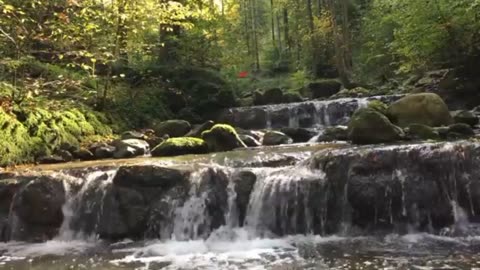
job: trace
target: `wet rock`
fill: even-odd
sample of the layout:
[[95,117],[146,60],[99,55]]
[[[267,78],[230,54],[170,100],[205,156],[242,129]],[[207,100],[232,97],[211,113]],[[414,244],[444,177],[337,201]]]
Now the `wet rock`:
[[366,108],[362,108],[355,112],[348,126],[348,136],[351,141],[356,144],[366,144],[385,143],[397,141],[403,137],[403,131],[398,127],[392,124],[387,117],[374,110]]
[[121,134],[121,140],[136,139],[140,140],[144,140],[146,135],[140,132],[134,131],[127,131]]
[[92,152],[85,148],[79,148],[79,149],[71,153],[75,159],[78,159],[84,161],[94,160],[95,158],[94,154]]
[[129,158],[138,156],[142,156],[148,153],[149,153],[150,146],[149,145],[146,141],[138,139],[125,139],[127,140],[123,140],[116,142],[115,147],[114,158],[119,158],[117,159],[125,158]]
[[307,142],[313,137],[318,134],[316,132],[308,129],[300,128],[282,128],[280,131],[285,134],[291,138],[292,138],[294,143],[300,143]]
[[[452,198],[469,215],[477,215],[480,205],[474,198],[479,195],[478,189],[480,185],[476,179],[480,173],[478,156],[480,152],[480,144],[468,142],[456,143],[429,143],[405,145],[364,147],[319,151],[310,162],[312,168],[321,169],[324,174],[325,186],[329,187],[329,200],[326,211],[338,215],[347,211],[353,225],[372,231],[378,231],[384,229],[391,231],[395,229],[405,232],[408,227],[421,231],[427,231],[431,229],[439,230],[454,223],[454,218],[452,214]],[[335,220],[333,215],[328,217],[328,222],[332,222],[331,227],[337,227],[342,220]],[[340,202],[345,199],[349,202],[347,208]],[[332,194],[340,196],[333,200]]]
[[239,135],[240,140],[242,140],[247,147],[256,147],[261,146],[261,144],[258,140],[253,137],[249,135],[241,135],[243,134]]
[[173,187],[176,185],[183,185],[187,180],[188,174],[179,170],[162,167],[151,165],[140,165],[136,166],[126,166],[120,167],[113,180],[114,185],[128,188],[137,187],[149,188],[156,187],[160,187],[164,189],[168,189]]
[[95,149],[94,153],[95,159],[104,159],[113,158],[116,149],[114,146],[106,145],[108,146],[103,146],[96,148]]
[[237,195],[236,200],[237,207],[239,211],[239,223],[241,227],[244,223],[245,218],[250,198],[251,193],[257,179],[255,173],[248,171],[240,171],[232,175],[232,180],[234,184],[234,189]]
[[473,112],[464,110],[460,110],[462,111],[456,111],[452,112],[452,116],[454,120],[455,123],[462,123],[467,124],[473,127],[479,123],[479,119]]
[[151,155],[155,157],[170,156],[186,155],[191,154],[204,154],[209,152],[209,148],[207,144],[203,139],[187,137],[181,138],[171,138],[166,140],[156,147],[151,151]]
[[269,146],[285,144],[290,144],[293,142],[292,138],[281,132],[275,131],[269,131],[267,132],[266,132],[263,138],[263,145]]
[[201,138],[202,132],[206,131],[211,129],[215,124],[213,121],[209,120],[202,124],[197,126],[193,127],[191,131],[184,136],[188,137],[192,137]]
[[409,95],[391,104],[388,109],[387,115],[392,122],[393,123],[402,127],[406,127],[411,124],[421,124],[434,127],[451,124],[453,121],[447,106],[443,100],[438,95],[431,93],[422,93],[420,94],[415,94]]
[[408,126],[405,130],[407,136],[413,139],[428,140],[438,140],[441,138],[439,133],[433,128],[425,125],[417,124],[413,124]]
[[473,130],[470,125],[462,123],[459,123],[451,125],[448,128],[448,133],[447,137],[451,139],[456,139],[473,137],[475,134]]
[[13,240],[34,241],[41,240],[45,241],[53,237],[62,223],[63,219],[62,207],[66,200],[66,196],[64,186],[61,180],[45,176],[41,176],[36,179],[29,182],[18,191],[13,200],[12,207],[12,211],[18,220],[16,227],[10,228]]
[[346,126],[334,126],[336,127],[332,127],[326,128],[324,132],[318,137],[317,142],[325,142],[340,141],[344,141],[348,140],[348,127]]
[[311,93],[312,98],[327,98],[338,93],[340,90],[342,86],[342,84],[336,80],[325,80],[323,81],[313,82],[308,84],[307,87],[308,91]]
[[169,120],[154,125],[153,129],[155,130],[155,134],[159,137],[161,137],[165,135],[170,135],[168,136],[172,138],[175,137],[181,137],[187,134],[191,129],[191,127],[190,123],[184,120]]
[[69,162],[73,160],[74,158],[71,152],[66,150],[60,150],[62,149],[55,151],[55,155],[57,155],[61,157],[62,157],[62,158],[65,162]]
[[215,152],[219,152],[230,151],[236,148],[245,148],[246,146],[242,140],[239,137],[237,133],[233,127],[225,124],[217,124],[209,130],[202,133],[202,137],[205,141],[210,149]]
[[40,164],[55,164],[68,162],[62,156],[54,154],[55,155],[52,155],[42,156],[37,159],[37,162]]
[[368,108],[375,110],[382,114],[386,115],[387,113],[388,107],[386,104],[379,100],[373,100],[368,103]]

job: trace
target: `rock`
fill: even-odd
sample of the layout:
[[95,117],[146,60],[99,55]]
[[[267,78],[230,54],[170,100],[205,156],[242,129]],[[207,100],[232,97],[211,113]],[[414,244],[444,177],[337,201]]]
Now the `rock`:
[[411,139],[430,140],[437,140],[441,138],[438,132],[433,128],[425,125],[417,124],[412,124],[406,128],[405,131],[408,137],[413,138]]
[[258,140],[253,137],[249,135],[240,134],[239,137],[242,142],[248,147],[256,147],[261,146],[261,144]]
[[97,148],[104,147],[110,147],[110,145],[104,142],[96,142],[88,146],[88,150],[93,153],[95,153]]
[[462,123],[458,123],[456,124],[450,125],[448,128],[448,138],[453,139],[457,139],[473,137],[475,134],[473,130],[470,125]]
[[252,108],[247,107],[243,108],[235,108],[226,110],[222,112],[217,122],[227,123],[241,128],[248,129],[263,129],[266,125],[266,121],[267,113],[262,108],[250,107]]
[[122,140],[116,143],[116,148],[114,154],[114,158],[120,159],[121,158],[128,158],[145,155],[145,154],[149,153],[150,146],[149,145],[146,141],[138,139],[125,139],[127,140]]
[[183,137],[181,138],[172,138],[168,139],[159,145],[154,148],[151,152],[152,156],[158,156],[156,157],[165,156],[173,156],[193,154],[204,154],[210,152],[207,143],[203,139],[188,137]]
[[291,144],[293,141],[294,140],[282,132],[274,131],[269,131],[267,132],[266,132],[263,138],[263,145],[269,146],[285,144]]
[[182,171],[153,165],[137,165],[133,166],[121,166],[113,179],[113,184],[116,186],[130,188],[136,187],[147,188],[159,187],[165,189],[169,189],[176,185],[183,185],[188,182],[188,174]]
[[159,137],[163,137],[165,135],[169,135],[169,137],[181,137],[185,135],[191,130],[191,126],[190,123],[184,120],[168,120],[155,125],[154,125],[153,129],[155,130],[155,134]]
[[390,105],[386,114],[393,123],[402,127],[407,127],[412,124],[421,124],[434,127],[451,124],[453,121],[447,106],[443,100],[438,95],[431,93],[422,93],[418,94],[414,94],[406,96],[395,102]]
[[327,98],[338,93],[340,90],[342,86],[342,84],[336,80],[325,80],[323,81],[314,82],[307,84],[307,88],[313,98]]
[[346,126],[334,126],[336,127],[332,127],[326,128],[324,132],[318,137],[317,142],[323,142],[340,141],[344,141],[348,140],[348,127]]
[[235,130],[232,126],[224,124],[217,124],[209,130],[202,133],[202,137],[205,141],[210,149],[215,152],[219,152],[230,151],[236,148],[241,148],[241,147],[245,148],[246,146],[240,138]]
[[248,171],[240,171],[233,174],[232,177],[235,193],[237,194],[236,198],[236,202],[239,213],[239,226],[243,226],[245,219],[250,198],[250,196],[257,179],[255,173]]
[[302,96],[298,93],[285,93],[283,96],[283,102],[286,103],[291,103],[302,102],[303,100]]
[[266,104],[279,104],[283,102],[283,91],[279,88],[273,88],[265,91],[263,95],[263,100],[265,103]]
[[279,88],[272,88],[267,90],[262,94],[259,90],[255,91],[253,97],[253,101],[254,105],[260,105],[275,104],[279,104],[284,102],[283,91]]
[[344,89],[340,91],[336,94],[332,96],[331,95],[331,99],[344,98],[356,98],[365,97],[371,95],[371,93],[372,91],[362,87],[355,87],[357,88],[349,89]]
[[368,103],[368,108],[375,110],[384,115],[388,114],[387,113],[388,107],[386,104],[379,100],[373,100]]
[[67,150],[57,150],[56,152],[55,150],[55,155],[57,155],[61,157],[62,157],[62,159],[66,162],[74,161],[72,160],[74,159],[72,154],[73,153],[71,153]]
[[473,127],[479,123],[479,119],[473,112],[464,110],[459,110],[461,111],[456,111],[452,112],[452,116],[454,120],[455,123],[464,123],[469,125]]
[[363,108],[356,111],[352,117],[348,126],[348,131],[349,139],[356,144],[370,144],[394,142],[402,138],[403,132],[400,128],[392,124],[387,117],[376,111],[368,108]]
[[53,237],[62,223],[63,219],[62,206],[64,205],[66,198],[64,185],[61,180],[52,178],[47,176],[41,176],[36,179],[31,181],[21,188],[15,196],[12,205],[12,211],[20,220],[12,230],[12,238],[15,240],[31,241],[38,240],[47,240]]
[[188,137],[192,137],[201,138],[202,132],[206,131],[211,129],[215,124],[213,121],[209,120],[202,124],[197,126],[193,127],[191,131],[184,136]]
[[57,155],[48,155],[46,156],[42,156],[37,159],[37,162],[40,164],[55,164],[68,162],[61,156]]
[[140,132],[134,131],[127,131],[123,133],[122,132],[121,139],[122,140],[135,139],[144,140],[146,135]]
[[75,159],[79,159],[83,161],[85,161],[94,160],[95,158],[94,154],[92,152],[85,148],[80,148],[78,149],[72,153],[72,154]]
[[313,137],[318,134],[317,133],[311,130],[302,128],[282,128],[280,131],[285,134],[291,138],[292,138],[294,143],[300,143],[307,142]]
[[148,143],[150,149],[152,149],[163,142],[164,142],[165,139],[155,136],[157,135],[153,135],[148,137],[144,140]]
[[116,148],[113,146],[112,146],[106,145],[108,146],[103,146],[96,148],[94,153],[95,159],[104,159],[113,158]]

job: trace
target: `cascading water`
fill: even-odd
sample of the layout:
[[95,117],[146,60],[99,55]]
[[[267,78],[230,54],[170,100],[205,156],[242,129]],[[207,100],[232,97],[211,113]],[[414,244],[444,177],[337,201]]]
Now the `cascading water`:
[[365,98],[346,98],[331,100],[317,100],[295,103],[271,105],[247,107],[229,109],[220,117],[222,122],[227,122],[233,125],[247,129],[280,128],[286,127],[297,128],[321,129],[328,126],[345,125],[356,109],[367,106],[369,101],[374,100],[380,100],[389,103],[394,101],[403,96],[400,95],[393,95],[391,96],[377,96]]

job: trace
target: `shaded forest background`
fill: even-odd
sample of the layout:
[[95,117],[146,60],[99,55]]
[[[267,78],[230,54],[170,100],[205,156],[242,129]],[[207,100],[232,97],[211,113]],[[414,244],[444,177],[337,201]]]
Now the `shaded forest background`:
[[480,0],[183,0],[175,1],[159,0],[0,0],[0,135],[3,139],[0,143],[0,163],[28,161],[36,156],[50,152],[64,143],[79,144],[111,136],[115,133],[134,128],[146,128],[161,120],[179,118],[198,123],[215,116],[222,108],[252,104],[253,91],[278,87],[299,96],[307,83],[318,81],[339,80],[346,89],[362,88],[373,93],[408,92],[411,81],[432,70],[446,69],[453,70],[458,84],[452,90],[478,91],[478,64],[480,60]]

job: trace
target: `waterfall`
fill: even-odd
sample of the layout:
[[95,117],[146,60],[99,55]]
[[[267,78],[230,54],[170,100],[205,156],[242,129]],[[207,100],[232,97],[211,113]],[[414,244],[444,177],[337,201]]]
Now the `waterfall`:
[[[64,218],[58,234],[55,240],[68,241],[78,239],[95,238],[98,236],[94,234],[95,230],[83,230],[87,227],[98,225],[100,216],[103,211],[105,194],[107,193],[108,188],[111,184],[117,170],[102,171],[100,170],[87,174],[80,190],[75,192],[71,182],[63,181],[66,193],[66,202],[62,208]],[[85,213],[96,215],[96,218],[93,220],[94,224],[86,224],[81,220],[85,218]],[[100,200],[93,199],[89,197],[92,192],[99,195]]]

